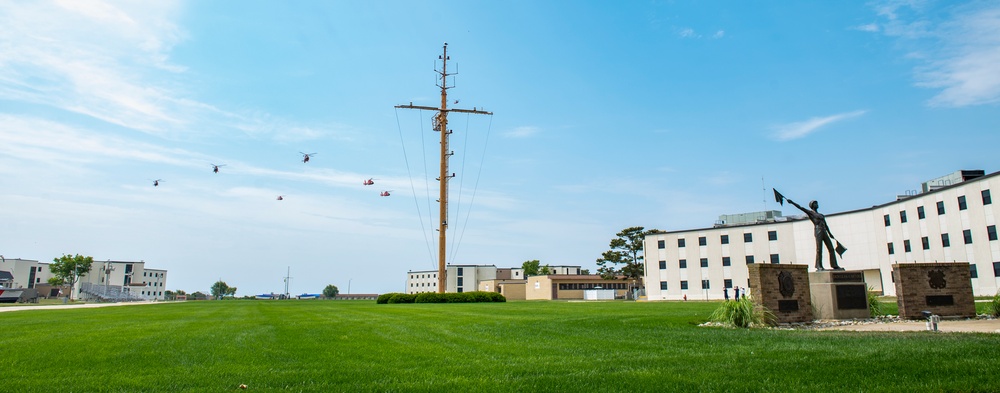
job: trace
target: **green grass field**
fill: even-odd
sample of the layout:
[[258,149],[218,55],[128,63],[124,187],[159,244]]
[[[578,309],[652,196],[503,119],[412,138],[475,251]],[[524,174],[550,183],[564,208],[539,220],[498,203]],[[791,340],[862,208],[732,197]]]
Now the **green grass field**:
[[135,391],[192,392],[237,391],[242,383],[254,391],[315,391],[319,392],[396,391],[627,392],[642,391],[1000,391],[1000,334],[896,333],[725,329],[698,327],[719,304],[700,302],[518,302],[479,304],[413,304],[377,305],[373,302],[293,301],[227,301],[172,303],[88,309],[0,312],[1,391]]

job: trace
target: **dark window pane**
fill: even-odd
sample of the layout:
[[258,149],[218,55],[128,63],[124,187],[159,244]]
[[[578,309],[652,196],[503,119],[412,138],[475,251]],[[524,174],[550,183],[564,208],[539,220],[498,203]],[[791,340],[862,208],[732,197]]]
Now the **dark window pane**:
[[682,259],[680,260],[679,261],[679,268],[686,268],[686,259]]
[[702,280],[702,289],[710,289],[710,284],[709,280]]
[[888,252],[890,255],[894,254],[894,244],[890,242],[888,243],[887,244],[888,248]]
[[729,236],[727,235],[721,235],[721,244],[729,244]]
[[685,247],[685,239],[678,239],[678,247]]
[[730,257],[723,257],[722,261],[723,266],[731,266],[731,261]]
[[778,264],[779,262],[779,254],[770,254],[770,263],[774,264]]
[[970,278],[978,278],[978,274],[976,265],[974,264],[970,264]]
[[964,196],[959,196],[958,199],[959,210],[966,210],[967,208],[966,197]]
[[660,289],[664,291],[668,290],[668,283],[664,281],[661,281],[660,284]]
[[907,221],[906,211],[900,211],[900,222],[902,223],[906,223]]
[[665,249],[665,241],[663,240],[658,240],[657,245],[659,250],[660,249]]
[[664,270],[666,269],[666,262],[665,260],[663,261],[659,261],[659,269]]
[[938,201],[936,204],[938,214],[941,215],[945,214],[945,210],[944,203],[943,201]]
[[996,277],[1000,277],[1000,262],[995,262],[993,263],[994,275]]
[[943,233],[941,236],[942,242],[942,246],[945,247],[950,247],[950,241],[949,236],[947,233]]
[[752,242],[752,233],[745,233],[744,236],[744,242],[748,242],[746,243]]
[[983,190],[981,191],[983,203],[983,205],[989,205],[992,203],[991,199],[990,190],[986,189],[988,190]]
[[688,282],[686,281],[682,281],[680,282],[681,286],[682,291],[683,290],[687,290],[688,288]]
[[732,279],[726,279],[725,278],[724,283],[725,288],[733,288]]
[[707,238],[705,237],[699,237],[699,246],[706,246],[707,244]]
[[706,258],[701,258],[700,261],[700,266],[704,268],[707,268],[708,266],[708,259]]
[[963,235],[965,244],[972,244],[972,237],[971,230],[963,230]]
[[884,216],[884,223],[886,227],[890,226],[891,222],[890,220],[890,216],[887,214],[885,215]]
[[928,237],[922,237],[921,239],[922,245],[922,249],[925,250],[930,250],[929,239]]
[[991,226],[987,226],[988,240],[993,241],[997,240],[998,239],[996,227],[995,225],[989,225]]
[[917,209],[918,215],[918,219],[924,219],[925,217],[925,211],[923,206],[919,206]]
[[754,262],[754,257],[753,255],[750,255],[746,256],[746,263],[749,264],[753,264]]
[[911,252],[910,240],[904,240],[904,252]]
[[769,231],[768,234],[768,240],[770,241],[774,241],[778,240],[777,237],[777,232],[775,231]]

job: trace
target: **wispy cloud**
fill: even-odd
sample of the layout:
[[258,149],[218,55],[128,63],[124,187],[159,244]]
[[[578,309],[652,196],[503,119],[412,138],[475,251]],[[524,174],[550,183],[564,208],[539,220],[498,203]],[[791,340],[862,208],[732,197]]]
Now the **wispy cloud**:
[[988,104],[1000,102],[1000,74],[997,67],[1000,62],[1000,4],[993,2],[977,2],[943,10],[930,10],[924,1],[887,1],[875,5],[875,11],[883,20],[880,26],[885,35],[898,38],[905,46],[916,48],[909,50],[906,57],[918,62],[914,72],[917,86],[940,90],[927,102],[929,106],[954,107]]
[[866,24],[852,27],[853,30],[855,30],[867,32],[879,32],[880,30],[879,25],[875,23],[868,23],[870,24]]
[[780,141],[785,141],[797,139],[804,137],[827,125],[840,121],[858,117],[863,115],[868,111],[862,110],[842,113],[824,117],[816,117],[803,121],[790,123],[773,127],[774,131],[773,138]]
[[507,131],[503,133],[503,136],[510,138],[524,138],[533,136],[537,134],[541,131],[539,127],[533,126],[521,126]]
[[723,30],[719,30],[711,36],[715,39],[720,39],[724,37],[725,35],[725,31]]

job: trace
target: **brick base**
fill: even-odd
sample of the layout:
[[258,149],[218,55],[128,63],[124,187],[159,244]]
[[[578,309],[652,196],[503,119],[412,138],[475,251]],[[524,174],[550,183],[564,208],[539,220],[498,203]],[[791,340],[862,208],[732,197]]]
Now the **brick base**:
[[949,317],[974,317],[976,314],[969,263],[962,262],[958,263],[909,263],[892,265],[900,318],[923,319],[922,311],[929,311],[937,315]]
[[809,322],[813,320],[807,265],[757,264],[748,264],[750,290],[755,302],[766,308],[774,314],[777,323]]

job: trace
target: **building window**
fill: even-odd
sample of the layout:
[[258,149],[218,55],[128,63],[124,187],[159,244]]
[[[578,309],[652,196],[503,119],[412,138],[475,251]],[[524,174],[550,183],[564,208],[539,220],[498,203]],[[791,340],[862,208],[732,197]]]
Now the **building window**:
[[457,280],[457,286],[461,287],[462,285],[463,287],[463,277],[458,277]]
[[922,237],[921,239],[922,245],[922,249],[925,250],[930,250],[929,239],[928,237]]
[[723,257],[722,260],[722,265],[725,266],[731,266],[731,258],[729,257]]
[[754,263],[754,259],[753,255],[747,255],[745,259],[747,264],[752,264]]
[[752,242],[752,233],[744,233],[744,242],[747,243]]
[[958,199],[959,210],[966,210],[967,208],[966,197],[964,196],[959,196]]
[[707,268],[708,266],[708,259],[706,258],[701,258],[700,261],[700,266],[704,268]]
[[774,241],[778,240],[776,231],[769,231],[768,234],[768,240],[770,241]]
[[704,290],[710,289],[710,281],[706,279],[704,280],[702,280],[702,289],[706,289]]
[[668,283],[665,281],[661,281],[660,284],[660,289],[661,291],[665,291],[668,290]]
[[688,288],[688,282],[686,281],[681,281],[680,284],[682,290],[687,290]]
[[991,199],[990,190],[986,189],[988,190],[983,190],[981,191],[983,203],[983,205],[989,205],[992,203]]
[[658,240],[657,245],[659,250],[660,249],[665,249],[665,241],[663,240]]
[[721,240],[721,244],[729,244],[729,236],[727,235],[721,235],[720,240]]
[[1000,262],[994,262],[993,264],[994,272],[994,276],[996,277],[1000,277]]
[[686,259],[683,259],[679,260],[679,268],[683,268],[682,269],[687,267],[686,264]]
[[998,240],[996,226],[994,225],[989,225],[991,226],[987,226],[988,240],[993,241]]
[[779,264],[779,254],[770,254],[770,263],[773,264]]
[[970,278],[978,278],[978,274],[976,265],[974,264],[970,264]]
[[942,246],[945,247],[950,247],[950,241],[949,236],[947,233],[943,233],[941,236],[942,242]]
[[677,240],[678,246],[678,247],[682,248],[685,247],[685,239],[681,238]]
[[890,216],[887,214],[885,215],[884,216],[884,224],[886,227],[890,226],[891,222],[890,220]]
[[938,215],[944,215],[945,213],[945,209],[943,201],[938,201],[936,204]]
[[457,269],[457,276],[462,276],[463,274],[463,269],[464,268],[460,267],[458,268]]
[[707,238],[705,237],[699,237],[699,246],[706,246],[707,244]]
[[661,260],[660,262],[659,260],[659,269],[661,270],[665,270],[666,268],[666,262],[665,260]]
[[923,206],[919,206],[917,209],[918,217],[918,219],[924,219],[925,217],[925,211]]
[[724,279],[724,287],[727,288],[731,288],[733,287],[732,280],[733,279]]
[[911,252],[910,240],[904,240],[904,252]]
[[894,253],[894,245],[892,242],[889,242],[888,244],[887,242],[888,252],[891,255],[895,254]]
[[458,289],[457,287],[457,292],[460,293],[464,292],[463,291],[463,288],[459,287]]
[[907,221],[906,211],[901,211],[899,212],[900,216],[900,219],[901,223],[906,223]]
[[972,244],[973,241],[972,240],[971,230],[963,230],[963,235],[965,244]]

